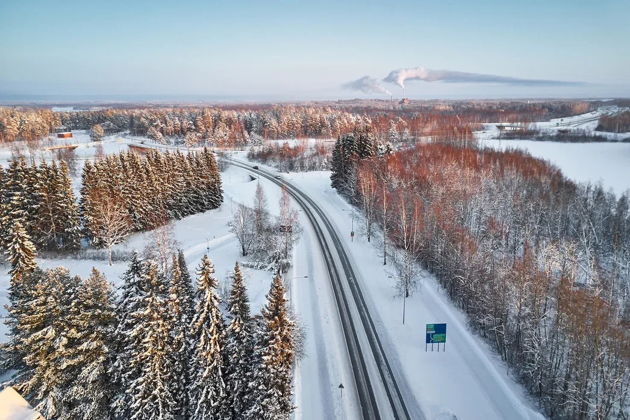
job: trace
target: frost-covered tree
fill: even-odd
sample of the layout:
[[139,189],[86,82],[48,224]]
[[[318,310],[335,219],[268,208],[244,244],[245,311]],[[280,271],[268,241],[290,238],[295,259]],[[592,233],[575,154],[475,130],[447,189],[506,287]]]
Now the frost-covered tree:
[[190,368],[190,360],[192,356],[192,343],[189,331],[194,312],[194,297],[189,274],[181,251],[172,256],[172,260],[168,301],[168,308],[171,319],[171,345],[173,349],[173,384],[177,415],[188,418],[189,405],[188,400],[188,391]]
[[116,318],[115,314],[114,297],[109,284],[103,275],[97,269],[93,268],[89,278],[83,282],[79,288],[77,298],[73,305],[77,307],[75,318],[72,323],[77,328],[71,332],[72,339],[76,341],[76,346],[70,358],[71,363],[76,366],[77,374],[70,379],[68,392],[66,397],[71,403],[71,418],[87,420],[95,419],[102,420],[113,418],[110,407],[114,392],[108,369],[112,356],[112,341]]
[[219,306],[219,299],[216,292],[217,281],[214,277],[214,267],[205,254],[198,269],[197,290],[197,301],[195,315],[192,325],[193,355],[191,366],[191,380],[189,397],[191,404],[190,416],[194,420],[198,420],[214,418],[226,418],[227,409],[225,402],[226,395],[225,382],[225,336],[223,318]]
[[289,251],[290,251],[297,236],[297,230],[299,229],[298,218],[298,212],[291,207],[289,194],[287,189],[283,186],[280,202],[280,216],[278,221],[280,228],[284,258],[288,258]]
[[105,134],[105,132],[101,124],[97,124],[93,126],[92,127],[90,131],[90,139],[93,141],[102,141]]
[[246,288],[240,266],[236,262],[232,278],[232,285],[228,301],[229,317],[229,323],[227,329],[226,354],[229,362],[225,373],[226,393],[226,406],[229,410],[230,418],[236,420],[244,417],[248,408],[247,404],[251,399],[251,391],[249,385],[253,377],[254,330],[250,314],[250,306]]
[[240,203],[234,213],[232,220],[228,223],[230,230],[237,238],[241,247],[242,256],[247,256],[249,253],[256,239],[255,231],[254,216],[252,209]]
[[254,199],[253,207],[254,229],[257,241],[263,241],[267,233],[267,229],[269,225],[269,216],[266,196],[260,183],[257,183]]
[[114,350],[112,354],[112,365],[110,369],[110,379],[116,393],[112,402],[112,411],[119,417],[124,418],[130,416],[131,396],[128,391],[133,381],[141,375],[141,365],[131,365],[131,360],[135,357],[140,347],[143,337],[131,334],[143,319],[137,316],[143,309],[143,300],[148,290],[147,280],[144,274],[145,270],[145,263],[139,259],[138,254],[134,252],[128,269],[122,277],[122,284],[118,301],[116,305],[116,317],[117,323],[114,333],[112,344]]
[[13,226],[10,233],[8,249],[6,253],[11,267],[9,272],[10,278],[8,296],[9,300],[8,315],[6,323],[10,330],[10,343],[6,345],[3,364],[8,368],[21,366],[24,355],[23,350],[24,333],[19,327],[24,317],[28,315],[26,311],[27,304],[30,300],[35,283],[33,273],[37,266],[35,261],[36,251],[28,235],[18,220]]
[[177,390],[174,385],[173,351],[170,328],[171,324],[168,310],[166,284],[155,263],[148,262],[144,276],[147,288],[147,292],[140,298],[140,309],[130,315],[137,321],[135,328],[131,331],[131,335],[139,340],[138,348],[133,349],[130,360],[129,368],[138,370],[139,376],[132,380],[129,389],[124,390],[130,394],[129,418],[133,420],[150,419],[164,420],[169,419],[174,419],[177,413],[176,394]]
[[77,327],[75,323],[78,308],[73,304],[77,301],[80,282],[79,277],[71,277],[67,269],[60,267],[47,272],[45,278],[37,283],[29,301],[25,306],[25,315],[18,326],[25,336],[23,346],[25,367],[24,382],[18,386],[27,400],[47,418],[71,419],[71,402],[68,396],[68,385],[77,373],[77,367],[74,362],[73,357],[77,348],[77,341],[74,336]]
[[267,303],[262,311],[263,323],[260,329],[256,359],[257,365],[251,385],[253,392],[251,405],[248,411],[249,418],[272,419],[288,419],[294,408],[292,402],[292,376],[295,357],[295,346],[296,328],[288,309],[282,277],[278,273],[274,278],[267,299]]
[[[26,231],[30,232],[30,218],[28,212],[26,196],[24,189],[26,174],[26,163],[23,157],[11,160],[4,176],[3,183],[0,187],[2,191],[2,200],[0,208],[0,227],[4,235],[8,234],[11,228],[16,222],[20,222]],[[7,245],[5,241],[6,236],[3,236],[0,240],[6,249]],[[37,209],[30,209],[31,211]]]

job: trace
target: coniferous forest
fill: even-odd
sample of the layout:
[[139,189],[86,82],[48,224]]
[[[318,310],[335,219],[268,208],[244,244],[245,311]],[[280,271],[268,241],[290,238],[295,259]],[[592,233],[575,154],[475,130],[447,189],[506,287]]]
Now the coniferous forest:
[[213,153],[208,148],[200,152],[193,152],[185,154],[178,152],[173,153],[153,151],[144,156],[129,152],[109,156],[93,163],[87,161],[83,169],[81,193],[81,208],[86,234],[93,244],[110,247],[132,232],[148,230],[158,227],[169,221],[219,207],[223,200],[219,170]]
[[160,269],[157,261],[141,259],[134,254],[124,275],[119,295],[115,295],[105,277],[95,268],[87,280],[73,276],[63,267],[47,270],[40,270],[35,263],[35,248],[24,230],[18,222],[12,230],[9,251],[11,273],[9,318],[10,342],[3,347],[3,366],[14,371],[13,384],[47,419],[288,419],[292,409],[292,372],[295,356],[296,328],[288,309],[282,277],[278,274],[274,278],[261,314],[251,314],[246,290],[238,262],[234,268],[227,302],[221,302],[217,292],[218,284],[212,263],[206,255],[201,260],[194,277],[190,275],[181,251],[173,255],[165,270]]

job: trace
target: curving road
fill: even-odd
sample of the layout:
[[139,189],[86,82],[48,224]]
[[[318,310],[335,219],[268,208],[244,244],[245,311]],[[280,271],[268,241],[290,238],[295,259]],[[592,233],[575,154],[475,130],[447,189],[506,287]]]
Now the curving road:
[[[265,170],[257,169],[247,163],[230,159],[226,159],[230,164],[250,171],[266,178],[287,190],[303,210],[313,227],[325,260],[332,286],[351,365],[363,419],[411,419],[410,412],[399,387],[378,335],[350,261],[336,231],[323,211],[311,198],[287,181]],[[425,418],[418,416],[418,410],[414,410],[416,418]]]

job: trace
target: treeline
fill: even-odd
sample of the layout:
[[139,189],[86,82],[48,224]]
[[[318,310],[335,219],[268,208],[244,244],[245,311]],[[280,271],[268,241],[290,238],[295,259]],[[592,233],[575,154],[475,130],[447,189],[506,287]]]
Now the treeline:
[[7,250],[10,227],[19,221],[39,249],[51,251],[56,250],[73,250],[79,247],[81,238],[80,217],[67,166],[64,162],[40,163],[41,164],[29,163],[23,157],[11,160],[6,170],[0,166],[0,249]]
[[11,232],[11,274],[9,315],[10,341],[3,350],[5,368],[14,369],[13,384],[26,399],[48,419],[96,420],[115,419],[288,419],[292,410],[292,376],[297,339],[296,327],[288,308],[282,278],[276,274],[260,316],[252,316],[242,274],[237,263],[232,274],[231,289],[224,305],[217,293],[217,283],[212,262],[204,255],[197,270],[196,288],[193,284],[181,252],[174,255],[164,271],[161,262],[133,257],[125,274],[119,296],[115,296],[104,276],[94,268],[87,280],[73,276],[63,267],[42,271],[34,262],[35,250],[23,228],[17,222]]
[[221,147],[258,143],[262,139],[303,138],[309,137],[320,138],[331,138],[351,129],[356,125],[365,122],[363,117],[338,110],[323,108],[296,106],[275,106],[269,109],[243,110],[228,110],[217,108],[157,108],[135,109],[113,109],[84,112],[67,112],[58,114],[64,125],[73,129],[89,129],[97,124],[107,124],[104,128],[113,131],[129,131],[132,135],[146,136],[160,142],[172,137],[183,138],[188,146],[210,144]]
[[31,141],[39,140],[52,132],[54,128],[60,124],[60,118],[59,114],[47,109],[10,108],[6,107],[0,107],[0,143],[16,141],[16,140]]
[[630,111],[626,111],[613,115],[602,115],[599,120],[599,123],[596,129],[598,131],[614,132],[621,133],[626,132],[630,132]]
[[366,115],[371,118],[376,114],[387,112],[405,119],[411,114],[424,114],[430,119],[438,119],[443,116],[450,116],[463,122],[473,124],[504,122],[508,123],[542,121],[586,113],[595,109],[600,106],[610,104],[587,101],[563,100],[531,101],[457,100],[446,101],[422,100],[412,100],[405,103],[400,103],[382,100],[352,100],[335,102],[335,108]]
[[48,110],[38,110],[7,108],[0,108],[0,141],[29,140],[38,140],[53,132],[55,127],[62,125],[68,129],[90,130],[93,139],[98,140],[108,133],[127,132],[139,136],[145,136],[157,142],[178,141],[190,146],[208,145],[227,147],[259,144],[264,139],[321,138],[334,138],[363,126],[369,126],[380,141],[407,142],[422,137],[451,140],[472,140],[472,131],[476,125],[456,114],[432,111],[422,112],[403,112],[371,109],[360,113],[353,113],[329,107],[284,105],[268,107],[244,107],[236,109],[212,108],[149,108],[115,109],[54,113]]
[[[332,185],[363,208],[367,232],[376,224],[386,233],[389,242],[408,255],[411,263],[420,262],[436,276],[453,301],[465,311],[473,328],[493,346],[550,418],[626,418],[630,385],[630,219],[628,195],[617,197],[599,187],[575,184],[565,179],[558,169],[519,151],[500,152],[486,149],[471,149],[442,144],[425,144],[404,152],[378,158],[359,159],[356,154],[333,167]],[[403,285],[406,293],[413,292],[411,281]]]
[[328,170],[330,165],[330,160],[332,148],[323,143],[319,142],[310,147],[307,143],[301,142],[294,145],[285,142],[281,144],[275,143],[257,147],[251,147],[248,152],[248,159],[271,165],[284,172],[305,171],[313,171]]
[[202,152],[178,153],[150,151],[145,157],[131,151],[109,156],[94,162],[86,162],[83,171],[81,193],[81,208],[87,236],[94,245],[110,247],[132,232],[152,229],[162,225],[171,219],[179,219],[189,215],[219,207],[223,200],[220,173],[213,153],[205,148]]

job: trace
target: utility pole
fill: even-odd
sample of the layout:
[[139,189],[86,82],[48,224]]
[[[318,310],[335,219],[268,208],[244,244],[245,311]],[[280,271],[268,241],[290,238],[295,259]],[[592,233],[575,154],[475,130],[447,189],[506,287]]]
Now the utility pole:
[[406,299],[408,296],[408,289],[407,280],[405,280],[405,288],[403,298],[403,306],[402,323],[404,326],[405,322],[406,304]]
[[353,242],[354,236],[355,235],[354,230],[354,213],[351,214],[352,218],[352,222],[351,235],[351,242]]

